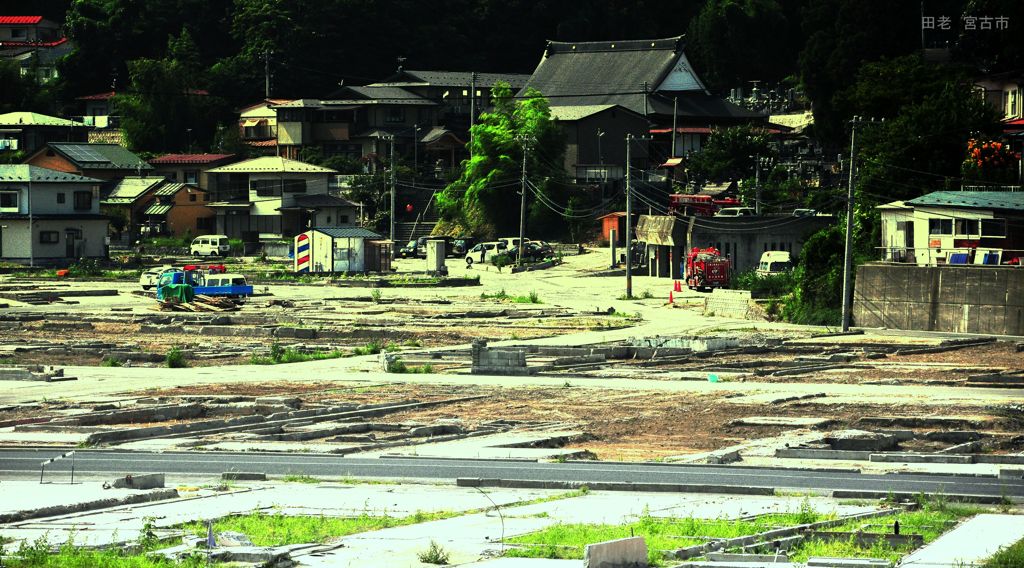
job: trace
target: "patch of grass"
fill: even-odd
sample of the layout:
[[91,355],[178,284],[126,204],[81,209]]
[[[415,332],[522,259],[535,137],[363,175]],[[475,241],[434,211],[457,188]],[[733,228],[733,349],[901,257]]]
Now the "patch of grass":
[[391,373],[406,374],[429,374],[434,372],[432,365],[428,364],[417,366],[408,366],[400,359],[395,359],[394,361],[390,362],[387,368],[387,372]]
[[1024,538],[1009,547],[1002,549],[985,562],[982,568],[1018,568],[1024,565]]
[[655,518],[644,512],[636,522],[622,525],[592,524],[558,524],[537,532],[508,539],[509,543],[528,545],[507,551],[506,556],[581,559],[586,544],[634,536],[644,536],[649,550],[649,562],[653,565],[663,565],[661,551],[689,546],[706,542],[707,538],[731,538],[752,534],[779,527],[801,524],[812,514],[814,521],[827,519],[831,516],[805,510],[792,513],[766,515],[750,520],[737,521],[721,519],[715,520],[688,518]]
[[[10,568],[81,568],[104,567],[129,568],[200,568],[206,565],[205,557],[193,556],[176,562],[169,559],[150,557],[143,553],[130,553],[120,548],[97,550],[78,547],[70,540],[55,550],[44,536],[31,543],[23,543],[11,556],[3,558],[3,566]],[[144,538],[139,544],[143,551],[148,551],[160,545],[154,540],[150,541]]]
[[287,474],[281,479],[285,482],[290,483],[294,483],[317,484],[321,482],[321,480],[315,477],[303,474]]
[[409,339],[411,340],[407,340],[401,345],[408,347],[422,347],[422,343],[420,340],[416,339]]
[[377,303],[379,304],[381,302],[382,294],[380,290],[375,288],[371,292],[371,299],[373,303]]
[[[940,496],[921,496],[917,499],[922,505],[921,509],[914,511],[905,511],[895,515],[846,523],[828,530],[839,532],[857,532],[871,534],[891,534],[893,521],[900,522],[901,534],[920,534],[926,543],[930,543],[953,527],[962,519],[986,511],[983,507],[949,502]],[[852,540],[848,541],[843,540],[827,542],[819,540],[809,540],[803,542],[791,551],[790,557],[793,561],[802,562],[812,556],[881,558],[896,561],[913,550],[913,546],[893,547],[883,540],[878,540],[868,546],[859,545]]]
[[101,361],[99,367],[122,367],[123,365],[120,360],[109,357],[104,357]]
[[257,365],[271,365],[302,362],[313,360],[319,360],[340,358],[347,355],[339,350],[327,351],[322,351],[302,352],[290,347],[286,348],[282,348],[279,344],[275,343],[271,347],[269,356],[252,355],[250,359],[250,364]]
[[496,300],[501,302],[516,303],[541,304],[543,303],[536,291],[532,291],[527,295],[510,295],[503,289],[498,292],[491,294],[485,293],[481,293],[480,298],[482,300]]
[[189,367],[183,352],[178,346],[173,346],[167,353],[165,359],[165,363],[168,368],[182,368]]
[[417,554],[419,560],[424,563],[440,565],[446,565],[449,561],[449,553],[442,548],[438,543],[431,539],[429,548],[426,550]]
[[380,353],[384,346],[379,340],[372,340],[364,346],[353,349],[352,354],[356,356],[373,355]]
[[640,297],[642,299],[650,299],[654,297],[654,295],[652,291],[648,289],[643,291]]
[[[387,515],[370,515],[365,513],[356,517],[293,516],[278,514],[270,514],[258,511],[245,515],[228,516],[214,522],[214,532],[234,531],[246,534],[256,546],[279,546],[304,543],[324,542],[332,538],[376,530],[419,523],[453,517],[456,513],[446,512],[427,513],[421,512],[405,517],[395,517]],[[182,525],[183,529],[197,536],[206,536],[206,525],[202,522],[192,522]]]

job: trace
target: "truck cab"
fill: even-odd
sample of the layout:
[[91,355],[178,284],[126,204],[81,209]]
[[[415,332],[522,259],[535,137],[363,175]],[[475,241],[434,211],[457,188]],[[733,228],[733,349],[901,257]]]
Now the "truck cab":
[[788,272],[793,269],[793,265],[791,255],[788,251],[767,251],[762,254],[755,274],[763,277],[776,275]]

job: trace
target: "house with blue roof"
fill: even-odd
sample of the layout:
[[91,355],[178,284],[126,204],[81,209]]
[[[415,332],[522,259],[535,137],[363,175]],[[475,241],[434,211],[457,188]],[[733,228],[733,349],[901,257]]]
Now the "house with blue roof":
[[924,266],[951,265],[1019,265],[1024,255],[1024,192],[990,191],[937,191],[906,201],[898,201],[879,206],[882,224],[882,260]]

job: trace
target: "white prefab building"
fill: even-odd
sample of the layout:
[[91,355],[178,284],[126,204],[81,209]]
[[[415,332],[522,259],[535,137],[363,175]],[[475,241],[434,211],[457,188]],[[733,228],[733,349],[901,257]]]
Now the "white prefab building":
[[294,240],[294,255],[293,270],[298,273],[334,273],[380,271],[389,269],[387,241],[382,241],[382,236],[365,228],[357,227],[336,227],[334,228],[316,228],[297,235]]
[[15,262],[41,262],[52,264],[85,258],[103,258],[107,256],[107,236],[108,218],[99,212],[99,180],[31,165],[0,165],[0,260]]
[[882,224],[882,260],[926,266],[949,264],[995,265],[1020,263],[1017,259],[1024,258],[1024,235],[1019,228],[1024,217],[1024,192],[974,191],[939,191],[910,200],[892,202],[878,207]]

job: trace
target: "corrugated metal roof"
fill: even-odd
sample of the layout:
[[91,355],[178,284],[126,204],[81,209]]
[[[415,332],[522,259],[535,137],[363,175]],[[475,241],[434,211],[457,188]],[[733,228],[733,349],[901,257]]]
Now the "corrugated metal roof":
[[18,164],[14,165],[4,164],[0,166],[0,181],[7,182],[27,182],[31,179],[32,183],[72,183],[93,184],[100,183],[100,180],[32,165]]
[[334,238],[355,238],[380,239],[384,237],[370,230],[360,227],[329,227],[325,228],[314,228],[311,230],[323,233]]
[[[378,83],[374,83],[368,86],[408,86],[469,87],[473,82],[472,72],[454,71],[404,70]],[[527,74],[503,73],[476,73],[476,84],[478,88],[490,88],[498,81],[507,82],[514,90],[523,87],[531,76]]]
[[976,209],[994,209],[1024,211],[1024,192],[982,191],[938,191],[907,201],[906,204],[914,206],[931,206]]
[[165,215],[172,207],[172,205],[152,204],[144,211],[144,214],[149,215]]
[[309,195],[295,196],[295,203],[300,206],[305,207],[358,207],[358,205],[344,198],[326,194],[313,194]]
[[278,156],[265,156],[211,169],[207,172],[214,173],[313,173],[338,174],[336,170],[285,158]]
[[551,107],[551,119],[559,121],[574,121],[591,116],[618,106],[613,104],[597,104],[593,105],[575,105],[557,106]]
[[26,25],[37,24],[41,22],[43,18],[37,15],[38,16],[0,16],[0,25]]
[[190,187],[191,191],[198,192],[203,191],[198,188],[181,183],[167,183],[155,191],[153,195],[161,197],[168,197],[173,196],[183,188]]
[[85,127],[84,123],[72,120],[31,112],[9,112],[11,113],[0,114],[0,126],[34,125],[37,126],[62,126]]
[[102,201],[107,204],[121,204],[132,203],[148,191],[165,181],[163,177],[147,177],[127,176],[118,181]]

